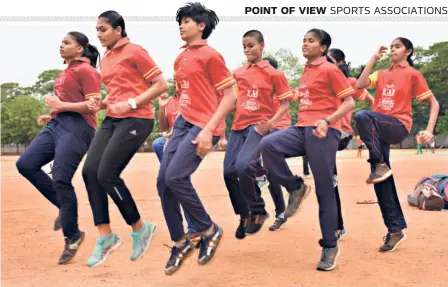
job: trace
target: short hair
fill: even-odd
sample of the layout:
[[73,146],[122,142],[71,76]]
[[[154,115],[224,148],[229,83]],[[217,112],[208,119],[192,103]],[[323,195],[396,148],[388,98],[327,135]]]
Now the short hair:
[[243,36],[243,38],[247,37],[251,37],[256,39],[259,43],[264,43],[264,39],[263,35],[260,31],[256,30],[249,30],[251,31],[247,31]]
[[219,21],[219,18],[213,10],[208,9],[202,4],[198,2],[189,2],[177,10],[176,20],[180,26],[183,19],[188,17],[192,19],[198,24],[203,23],[205,24],[205,28],[202,34],[202,39],[208,39],[212,32],[216,27]]

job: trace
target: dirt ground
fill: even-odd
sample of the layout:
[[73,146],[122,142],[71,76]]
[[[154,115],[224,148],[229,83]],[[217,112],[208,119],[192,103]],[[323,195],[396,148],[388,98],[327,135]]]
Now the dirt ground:
[[[356,151],[352,150],[338,153],[338,171],[345,224],[348,234],[340,243],[341,253],[337,268],[332,272],[325,273],[316,271],[316,265],[320,256],[320,249],[317,242],[320,237],[316,197],[313,193],[306,201],[301,213],[288,221],[280,231],[272,232],[267,229],[274,219],[272,215],[258,234],[239,241],[233,237],[239,218],[234,215],[222,176],[223,153],[214,153],[208,156],[199,169],[193,176],[193,182],[212,218],[224,228],[224,240],[214,260],[206,266],[199,266],[193,257],[173,276],[165,276],[163,270],[171,251],[163,244],[171,244],[156,189],[156,178],[159,165],[154,153],[138,154],[123,173],[123,177],[133,194],[143,218],[158,224],[158,232],[144,258],[135,262],[129,261],[132,245],[130,231],[112,201],[110,205],[112,227],[122,240],[122,245],[104,264],[94,268],[86,267],[86,261],[94,247],[98,234],[95,227],[79,168],[73,180],[79,201],[79,221],[81,229],[86,232],[85,242],[71,264],[62,266],[56,264],[63,247],[62,233],[52,231],[53,221],[58,211],[30,184],[18,174],[15,168],[16,157],[2,157],[1,197],[1,256],[2,286],[283,286],[447,286],[448,274],[445,270],[448,245],[448,213],[420,211],[407,205],[406,196],[422,176],[437,173],[448,172],[448,150],[415,155],[415,150],[392,151],[392,164],[401,201],[409,227],[406,231],[408,238],[395,252],[383,254],[377,251],[386,232],[378,206],[356,204],[356,200],[375,199],[373,187],[364,184],[369,171],[365,150],[363,159],[356,159]],[[301,157],[288,161],[294,172],[301,173],[302,167]],[[273,215],[274,209],[269,193],[265,190],[264,195],[268,211]]]

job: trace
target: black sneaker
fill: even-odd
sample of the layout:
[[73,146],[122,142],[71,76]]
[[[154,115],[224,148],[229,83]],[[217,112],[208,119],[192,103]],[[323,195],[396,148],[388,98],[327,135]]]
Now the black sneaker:
[[239,226],[238,226],[236,231],[235,236],[237,239],[244,239],[246,235],[246,228],[248,223],[248,219],[250,218],[241,218],[240,221]]
[[275,221],[269,228],[270,231],[275,231],[279,229],[280,229],[281,225],[282,225],[287,222],[287,218],[276,217],[276,220]]
[[67,238],[65,238],[65,245],[64,250],[58,262],[58,264],[66,264],[73,259],[80,247],[82,243],[85,236],[85,232],[80,232],[80,237],[76,240],[72,241]]
[[247,222],[246,234],[250,234],[251,235],[257,233],[262,227],[265,221],[269,218],[269,214],[267,213],[265,214],[252,214],[250,215],[248,223]]
[[219,225],[214,224],[214,229],[213,234],[208,236],[204,235],[202,235],[200,240],[197,245],[197,249],[198,247],[199,249],[198,263],[201,265],[204,265],[210,261],[214,256],[221,240],[223,235],[223,229],[218,226]]
[[370,174],[369,178],[366,180],[367,184],[375,184],[380,183],[384,181],[388,178],[393,174],[392,170],[385,164],[382,164],[377,166],[374,172]]
[[329,271],[333,270],[336,266],[336,262],[338,257],[340,253],[339,247],[337,246],[333,248],[323,248],[321,258],[319,264],[318,262],[317,270],[322,271]]
[[299,190],[294,190],[296,191],[289,192],[289,196],[288,205],[285,212],[285,217],[289,218],[296,214],[296,213],[300,208],[302,204],[305,199],[309,194],[312,188],[304,183],[303,182]]
[[181,266],[184,260],[194,253],[194,244],[191,240],[187,239],[185,244],[183,247],[179,248],[175,246],[171,248],[171,254],[164,271],[166,275],[171,275],[175,273]]
[[54,222],[54,225],[53,230],[56,231],[60,230],[62,227],[60,215],[60,211],[57,217]]
[[396,249],[399,245],[401,243],[405,240],[407,236],[402,232],[399,234],[392,234],[388,233],[383,239],[384,241],[384,245],[379,248],[379,251],[382,252],[391,252],[396,250]]

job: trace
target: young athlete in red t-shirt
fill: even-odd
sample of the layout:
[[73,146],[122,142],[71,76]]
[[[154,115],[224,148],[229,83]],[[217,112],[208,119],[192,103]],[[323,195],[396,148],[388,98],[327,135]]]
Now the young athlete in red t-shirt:
[[317,195],[319,203],[319,215],[322,234],[322,239],[318,242],[322,248],[322,256],[317,268],[321,270],[329,271],[335,268],[339,249],[335,232],[337,228],[337,206],[333,184],[333,179],[336,157],[341,131],[340,121],[354,106],[352,95],[354,91],[349,82],[340,70],[333,64],[327,61],[326,57],[331,41],[330,35],[321,29],[312,29],[304,36],[302,49],[304,57],[308,60],[299,85],[298,94],[300,101],[298,121],[296,126],[272,134],[264,138],[261,143],[261,151],[264,165],[271,175],[273,180],[286,188],[290,195],[285,215],[289,218],[296,213],[305,198],[310,192],[310,187],[305,184],[302,178],[293,175],[286,162],[285,158],[307,155],[313,172]]
[[420,102],[428,102],[431,106],[429,122],[426,129],[420,133],[421,141],[428,142],[433,136],[433,132],[439,110],[439,105],[421,73],[413,67],[412,57],[414,50],[412,42],[405,38],[396,38],[390,46],[391,57],[391,66],[387,69],[377,71],[371,74],[373,66],[383,55],[388,47],[381,46],[375,53],[363,71],[356,84],[357,88],[376,88],[375,102],[372,111],[363,110],[358,112],[355,117],[357,129],[362,140],[369,150],[371,169],[371,173],[366,182],[374,185],[374,186],[385,224],[388,230],[384,243],[380,248],[380,252],[394,251],[397,247],[406,237],[402,230],[407,227],[397,194],[390,164],[389,157],[390,152],[389,144],[398,144],[406,138],[411,130],[412,124],[412,99],[416,98]]
[[[66,264],[75,256],[84,238],[84,232],[79,231],[78,222],[78,213],[77,198],[72,183],[72,179],[82,159],[86,153],[95,134],[96,122],[95,112],[91,111],[88,104],[90,100],[94,101],[101,100],[100,87],[100,77],[96,69],[99,54],[96,48],[89,44],[89,40],[84,34],[77,32],[70,32],[65,36],[60,47],[60,53],[68,67],[56,77],[53,95],[46,97],[46,104],[51,110],[51,115],[43,115],[38,118],[38,125],[47,125],[31,143],[20,157],[16,164],[19,172],[33,184],[49,201],[59,209],[59,216],[55,223],[55,231],[62,226],[63,234],[65,238],[65,245],[64,250],[59,260],[59,264]],[[42,166],[54,159],[51,178],[41,170]]]

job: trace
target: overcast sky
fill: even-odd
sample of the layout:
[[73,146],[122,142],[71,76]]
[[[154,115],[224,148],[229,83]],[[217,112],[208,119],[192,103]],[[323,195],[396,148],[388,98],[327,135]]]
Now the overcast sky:
[[[333,41],[332,47],[341,49],[345,52],[347,60],[354,66],[366,63],[376,48],[380,45],[389,45],[395,37],[407,37],[417,46],[427,47],[436,42],[447,41],[448,23],[389,23],[378,24],[370,23],[286,23],[246,22],[242,23],[234,22],[221,22],[209,39],[209,44],[220,52],[224,57],[228,66],[231,70],[237,67],[244,59],[241,41],[242,35],[250,29],[258,29],[264,34],[267,50],[275,50],[281,48],[290,48],[294,54],[301,56],[301,45],[302,39],[307,30],[315,27],[323,29],[331,34]],[[64,69],[63,65],[59,55],[59,44],[68,31],[79,31],[84,33],[89,37],[92,44],[101,47],[96,37],[95,22],[89,23],[26,23],[0,24],[0,83],[9,82],[17,82],[24,86],[31,85],[35,83],[40,72],[49,69]],[[133,42],[146,48],[168,79],[173,73],[173,63],[182,44],[178,31],[177,22],[172,24],[162,23],[127,23],[127,32]],[[105,51],[101,48],[101,55]],[[301,63],[305,63],[302,56]]]

